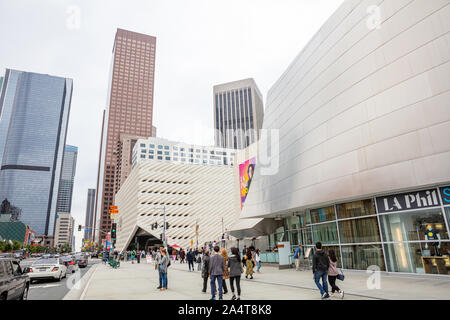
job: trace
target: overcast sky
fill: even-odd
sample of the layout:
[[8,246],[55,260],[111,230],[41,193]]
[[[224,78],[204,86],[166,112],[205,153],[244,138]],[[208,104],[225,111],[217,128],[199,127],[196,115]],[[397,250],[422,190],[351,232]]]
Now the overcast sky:
[[[343,0],[103,0],[0,0],[0,73],[4,75],[4,69],[9,68],[72,78],[74,86],[67,140],[67,144],[76,145],[79,150],[73,197],[72,214],[76,220],[76,225],[84,223],[88,188],[95,188],[96,184],[102,111],[106,106],[107,91],[112,49],[116,29],[121,28],[157,37],[154,101],[154,124],[158,130],[158,137],[199,144],[213,144],[213,133],[200,135],[198,128],[213,129],[212,85],[253,77],[265,98],[269,89],[332,13],[336,10]],[[77,249],[81,244],[82,233],[75,231]]]

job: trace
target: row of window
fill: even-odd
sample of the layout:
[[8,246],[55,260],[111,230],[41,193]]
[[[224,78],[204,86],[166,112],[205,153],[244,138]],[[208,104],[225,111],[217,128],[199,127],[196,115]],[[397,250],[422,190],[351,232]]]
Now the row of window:
[[[207,154],[208,150],[202,149],[187,148],[183,147],[174,146],[172,147],[174,151],[179,151],[183,152],[187,150],[192,153],[200,153]],[[225,151],[220,151],[210,150],[209,153],[212,155],[227,155],[229,154]],[[164,145],[157,145],[157,149],[163,150],[170,150],[170,146]],[[149,148],[151,149],[155,149],[155,144],[149,144]],[[140,147],[142,148],[146,148],[146,144],[141,142]],[[231,157],[235,155],[235,153],[231,153]],[[143,152],[145,152],[144,149]]]

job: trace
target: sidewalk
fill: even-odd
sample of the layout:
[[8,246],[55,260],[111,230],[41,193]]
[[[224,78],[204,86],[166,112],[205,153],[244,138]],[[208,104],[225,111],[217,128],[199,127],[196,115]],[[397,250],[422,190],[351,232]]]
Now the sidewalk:
[[[168,290],[163,292],[156,289],[159,284],[158,279],[158,274],[153,264],[122,262],[119,269],[113,269],[106,265],[98,265],[84,291],[83,298],[87,300],[101,300],[105,299],[120,300],[206,300],[210,298],[210,288],[208,282],[208,293],[202,293],[202,279],[199,271],[188,272],[188,265],[176,263],[169,266],[168,279]],[[361,272],[346,272],[346,278],[344,282],[338,281],[338,285],[346,291],[345,300],[398,299],[418,299],[441,300],[450,298],[450,279],[435,278],[429,277],[409,277],[394,275],[381,275],[381,288],[377,290],[368,290],[366,283],[369,275]],[[254,274],[254,280],[248,280],[243,276],[241,282],[242,292],[241,296],[242,300],[319,300],[320,296],[312,278],[312,271],[279,270],[274,266],[267,265],[262,267],[262,274]],[[224,296],[224,300],[231,300],[231,291],[227,280],[229,293]]]

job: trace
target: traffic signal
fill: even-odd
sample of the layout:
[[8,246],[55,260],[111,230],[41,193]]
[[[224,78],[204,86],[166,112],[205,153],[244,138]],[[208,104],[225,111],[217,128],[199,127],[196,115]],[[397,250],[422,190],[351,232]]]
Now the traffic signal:
[[116,240],[116,223],[112,223],[111,236],[112,239],[115,240]]
[[82,227],[80,224],[78,227],[78,231],[81,231]]
[[161,242],[163,240],[163,236],[161,232],[160,237]]
[[169,225],[166,221],[166,225],[165,229],[168,229],[169,227]]

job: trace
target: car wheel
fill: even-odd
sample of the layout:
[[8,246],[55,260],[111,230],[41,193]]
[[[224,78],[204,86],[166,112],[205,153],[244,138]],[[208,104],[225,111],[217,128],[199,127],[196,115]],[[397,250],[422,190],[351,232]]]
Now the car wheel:
[[23,292],[20,300],[27,300],[28,296],[29,287],[30,286],[26,285]]
[[58,279],[57,280],[57,281],[61,281],[62,277],[62,272],[61,272]]

